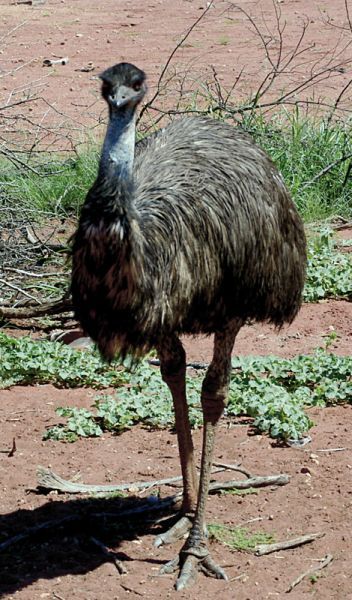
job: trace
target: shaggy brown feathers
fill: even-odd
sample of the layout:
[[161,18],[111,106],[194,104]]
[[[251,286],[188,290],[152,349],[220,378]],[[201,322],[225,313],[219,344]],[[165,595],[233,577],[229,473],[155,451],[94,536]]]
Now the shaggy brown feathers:
[[158,341],[171,333],[211,333],[222,328],[227,322],[236,317],[272,322],[278,326],[293,320],[300,306],[306,263],[305,238],[302,222],[277,170],[268,156],[242,130],[208,118],[185,117],[175,120],[136,149],[132,181],[125,181],[99,176],[87,196],[73,244],[72,296],[77,316],[86,332],[92,337],[105,357],[110,360],[116,353],[138,355],[158,345]]

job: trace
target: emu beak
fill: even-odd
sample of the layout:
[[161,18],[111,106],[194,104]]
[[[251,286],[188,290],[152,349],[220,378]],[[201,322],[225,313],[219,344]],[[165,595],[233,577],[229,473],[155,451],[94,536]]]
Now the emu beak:
[[109,100],[112,108],[119,109],[123,107],[129,103],[133,98],[135,100],[136,92],[127,86],[121,85],[117,90],[115,94],[109,96]]

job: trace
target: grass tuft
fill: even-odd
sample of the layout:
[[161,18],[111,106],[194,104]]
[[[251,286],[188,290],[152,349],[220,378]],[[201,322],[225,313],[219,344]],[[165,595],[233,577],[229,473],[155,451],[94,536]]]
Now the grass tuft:
[[208,530],[210,537],[215,539],[228,547],[233,551],[254,552],[256,545],[272,543],[275,541],[272,535],[262,532],[258,532],[250,533],[247,528],[235,527],[229,527],[224,525],[212,524],[208,524]]
[[292,194],[301,215],[306,222],[316,221],[340,215],[350,218],[352,214],[352,178],[349,172],[352,162],[352,118],[337,122],[326,118],[312,119],[314,118],[302,116],[298,109],[292,113],[280,109],[270,120],[255,112],[244,116],[242,124],[243,128],[249,131],[260,146],[267,151],[280,170],[286,183]]
[[[308,117],[297,110],[291,113],[279,106],[274,116],[263,115],[255,109],[241,113],[241,107],[238,107],[242,127],[251,133],[253,137],[270,155],[281,171],[302,216],[308,222],[326,219],[339,215],[348,218],[352,217],[352,179],[351,175],[352,155],[352,143],[351,118],[344,121],[338,121],[325,117],[316,118]],[[29,209],[57,216],[77,215],[84,198],[96,175],[98,155],[100,151],[100,143],[92,141],[89,149],[67,159],[57,160],[55,165],[49,157],[44,157],[42,166],[36,164],[35,168],[39,175],[13,165],[3,159],[0,165],[1,169],[0,184],[3,202],[13,205],[15,201],[20,209]],[[208,110],[212,117],[222,119],[227,118],[226,108],[220,113],[210,103]],[[200,95],[189,109],[198,110],[200,105],[208,101]],[[25,163],[25,158],[21,154],[21,160]]]

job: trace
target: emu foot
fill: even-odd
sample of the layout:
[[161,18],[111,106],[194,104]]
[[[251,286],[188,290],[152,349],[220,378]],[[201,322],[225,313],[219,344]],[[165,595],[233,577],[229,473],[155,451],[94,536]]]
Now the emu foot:
[[206,575],[221,579],[228,580],[227,576],[224,570],[214,562],[210,555],[206,545],[203,543],[192,544],[186,542],[185,546],[181,551],[179,556],[165,564],[160,570],[160,574],[172,573],[179,569],[179,575],[175,584],[175,587],[177,591],[190,587],[196,580],[198,570],[203,571]]
[[182,516],[173,526],[164,533],[157,536],[154,542],[154,547],[159,547],[162,545],[170,544],[175,542],[183,538],[189,531],[191,529],[192,523],[191,519],[186,516]]

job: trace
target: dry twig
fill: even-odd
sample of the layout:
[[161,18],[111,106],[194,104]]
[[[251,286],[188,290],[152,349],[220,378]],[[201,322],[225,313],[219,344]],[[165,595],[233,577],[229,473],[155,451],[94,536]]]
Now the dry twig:
[[[37,466],[37,475],[38,487],[70,493],[106,493],[120,491],[136,490],[146,489],[157,486],[173,484],[182,480],[179,476],[165,479],[139,482],[133,482],[116,485],[95,485],[81,484],[67,480],[62,478],[51,470],[41,466]],[[284,474],[265,476],[249,476],[246,471],[247,480],[234,480],[222,482],[211,482],[209,491],[213,492],[225,489],[244,489],[268,486],[281,485],[286,485],[289,481],[289,476]],[[243,473],[243,469],[238,468],[231,466],[232,470],[239,470]],[[221,467],[221,472],[225,469]]]
[[258,556],[266,555],[277,551],[284,550],[292,548],[309,543],[319,538],[323,537],[326,533],[313,533],[289,540],[284,541],[270,544],[261,544],[256,546],[255,550],[255,554]]
[[332,561],[334,556],[330,555],[326,555],[325,559],[321,559],[320,564],[319,564],[314,567],[303,573],[292,582],[289,587],[286,591],[286,593],[290,593],[304,578],[313,576],[314,574],[328,566]]
[[64,296],[61,300],[44,304],[38,307],[22,307],[18,308],[0,307],[0,318],[5,319],[22,319],[40,317],[51,315],[59,314],[72,311],[73,307],[70,298]]

